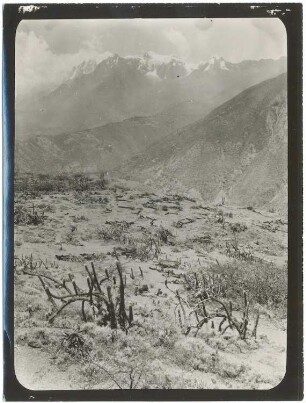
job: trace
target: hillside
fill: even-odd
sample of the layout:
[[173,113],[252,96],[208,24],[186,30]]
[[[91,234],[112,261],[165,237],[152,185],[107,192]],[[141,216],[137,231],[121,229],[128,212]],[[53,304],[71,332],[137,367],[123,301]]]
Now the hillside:
[[[233,206],[204,205],[201,200],[155,190],[140,184],[113,180],[104,189],[99,182],[90,181],[86,191],[81,191],[69,175],[54,180],[54,189],[46,186],[46,178],[33,177],[34,186],[15,187],[14,279],[15,283],[15,374],[24,387],[35,390],[134,389],[269,389],[279,384],[286,372],[287,246],[288,223],[278,213],[254,211]],[[128,322],[120,322],[120,305],[128,314]],[[116,308],[108,315],[114,300]],[[131,384],[136,375],[139,382]],[[104,299],[107,292],[110,302]]]
[[144,154],[134,157],[132,161],[119,170],[119,176],[124,174],[129,178],[145,181],[159,187],[190,192],[199,192],[205,201],[221,201],[221,194],[228,201],[243,205],[262,206],[267,205],[271,208],[282,210],[286,209],[287,198],[280,195],[286,195],[287,171],[287,105],[286,84],[287,76],[284,74],[261,83],[248,89],[216,109],[205,118],[184,128],[176,134],[152,145]]
[[16,102],[16,137],[23,139],[37,135],[48,136],[64,133],[84,130],[124,120],[136,116],[150,116],[158,114],[173,114],[178,128],[201,118],[218,106],[248,87],[286,71],[286,59],[271,60],[246,61],[234,64],[227,61],[220,57],[214,57],[207,62],[191,65],[185,61],[174,57],[157,55],[151,51],[140,57],[121,57],[117,55],[111,55],[97,64],[88,62],[74,68],[69,79],[64,82],[49,94],[36,98],[31,95],[29,99]]
[[69,172],[91,172],[111,170],[142,151],[151,144],[171,132],[176,128],[175,121],[168,116],[167,118],[163,117],[159,120],[155,117],[136,117],[119,122],[105,125],[92,129],[70,133],[66,133],[54,136],[36,136],[27,140],[21,141],[16,143],[16,155],[15,162],[17,172],[46,173],[56,173],[64,171]]

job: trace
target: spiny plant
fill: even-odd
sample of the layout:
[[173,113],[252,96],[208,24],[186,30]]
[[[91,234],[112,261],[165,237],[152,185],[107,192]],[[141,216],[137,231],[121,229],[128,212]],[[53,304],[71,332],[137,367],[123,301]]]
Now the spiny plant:
[[[112,281],[107,270],[105,271],[106,276],[100,280],[97,273],[93,261],[91,264],[91,270],[86,264],[84,267],[87,274],[87,290],[83,290],[76,283],[72,275],[70,275],[68,280],[59,281],[48,275],[26,270],[24,268],[23,273],[29,275],[38,277],[52,307],[52,311],[48,316],[48,320],[51,324],[56,317],[62,313],[69,305],[76,303],[81,303],[81,312],[83,320],[87,323],[88,317],[84,308],[87,304],[92,312],[92,317],[99,323],[105,326],[109,325],[111,329],[115,329],[120,328],[127,333],[129,328],[133,325],[133,309],[130,305],[127,312],[125,301],[125,290],[126,278],[123,278],[123,272],[121,262],[115,249],[116,263],[116,267],[119,277],[119,291],[115,301],[113,294]],[[56,292],[49,285],[50,284],[57,288]],[[106,290],[101,287],[106,283]]]
[[[249,328],[249,309],[250,305],[246,291],[243,291],[243,304],[235,311],[241,311],[241,315],[234,314],[233,305],[231,301],[221,297],[217,297],[211,288],[207,287],[205,282],[199,282],[196,277],[195,285],[192,289],[193,294],[189,301],[181,296],[178,290],[171,290],[166,279],[165,285],[168,290],[173,293],[178,301],[174,310],[175,316],[177,315],[178,322],[183,334],[188,335],[192,329],[196,329],[194,335],[195,337],[204,324],[210,324],[213,329],[218,321],[218,330],[222,335],[229,329],[236,330],[242,340],[250,336],[256,337],[256,333],[259,319],[259,314],[257,314],[252,333],[248,332]],[[190,288],[190,283],[188,280],[188,285]]]
[[237,236],[235,230],[233,233],[234,237],[233,241],[229,242],[230,241],[226,241],[226,254],[229,258],[230,257],[245,261],[254,261],[255,257],[252,250],[250,246],[244,248],[239,245],[238,242]]
[[18,273],[19,268],[22,268],[23,273],[24,272],[28,271],[32,272],[36,270],[41,268],[48,269],[49,267],[54,268],[58,268],[58,263],[54,261],[48,261],[48,259],[42,260],[43,259],[38,259],[38,260],[33,257],[33,253],[29,255],[21,255],[21,257],[15,256],[14,257],[14,268],[17,273]]

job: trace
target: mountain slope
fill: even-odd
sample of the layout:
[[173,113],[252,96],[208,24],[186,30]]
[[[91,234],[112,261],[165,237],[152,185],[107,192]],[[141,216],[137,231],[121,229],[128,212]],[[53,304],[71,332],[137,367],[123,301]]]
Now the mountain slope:
[[281,209],[286,205],[287,199],[282,203],[278,196],[279,191],[284,194],[287,181],[287,108],[286,75],[280,75],[248,89],[216,109],[205,118],[181,130],[177,134],[152,145],[144,154],[134,157],[123,169],[119,170],[119,175],[126,174],[129,178],[153,182],[158,186],[189,191],[195,190],[200,192],[204,200],[210,201],[217,200],[221,194],[225,194],[227,200],[243,205],[248,204],[263,206],[274,199],[279,201],[277,208]]
[[112,123],[95,128],[77,132],[61,134],[53,136],[36,136],[23,141],[16,142],[16,154],[15,163],[17,172],[48,173],[56,173],[64,171],[73,172],[87,172],[94,171],[111,170],[138,153],[142,152],[147,147],[155,141],[157,141],[171,132],[176,128],[174,120],[162,118],[160,122],[156,117],[135,117],[130,119],[115,123]]
[[[197,120],[216,107],[248,87],[286,71],[286,59],[272,60],[247,61],[235,64],[230,63],[219,57],[214,57],[207,62],[196,65],[191,65],[182,60],[173,57],[156,55],[152,52],[148,52],[142,57],[122,57],[115,55],[107,57],[98,64],[89,62],[83,63],[72,71],[70,78],[49,94],[36,100],[30,97],[28,102],[16,102],[16,138],[28,138],[35,135],[51,135],[88,129],[130,118],[134,116],[150,116],[171,111],[179,127],[183,127],[187,123]],[[204,100],[205,108],[201,109]]]

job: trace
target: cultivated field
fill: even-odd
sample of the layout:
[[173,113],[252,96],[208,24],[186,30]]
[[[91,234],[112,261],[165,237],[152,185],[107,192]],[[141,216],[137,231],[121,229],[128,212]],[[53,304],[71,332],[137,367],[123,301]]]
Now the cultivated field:
[[268,389],[277,385],[285,375],[286,355],[287,249],[287,218],[249,206],[208,205],[185,194],[162,194],[141,184],[117,180],[108,181],[103,177],[88,178],[82,175],[50,177],[42,176],[16,178],[15,191],[15,367],[18,380],[29,389],[107,389],[120,388],[173,389],[177,388],[194,389]]

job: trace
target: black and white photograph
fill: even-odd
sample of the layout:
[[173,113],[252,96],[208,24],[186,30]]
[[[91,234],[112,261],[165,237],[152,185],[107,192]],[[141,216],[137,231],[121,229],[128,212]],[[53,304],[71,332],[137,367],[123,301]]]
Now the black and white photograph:
[[[287,353],[288,236],[288,152],[287,39],[286,27],[279,18],[202,18],[56,19],[23,19],[17,27],[15,42],[14,252],[14,370],[18,381],[24,388],[35,391],[116,390],[127,389],[268,390],[278,386],[286,375]],[[21,6],[23,13],[33,12],[33,6]]]

